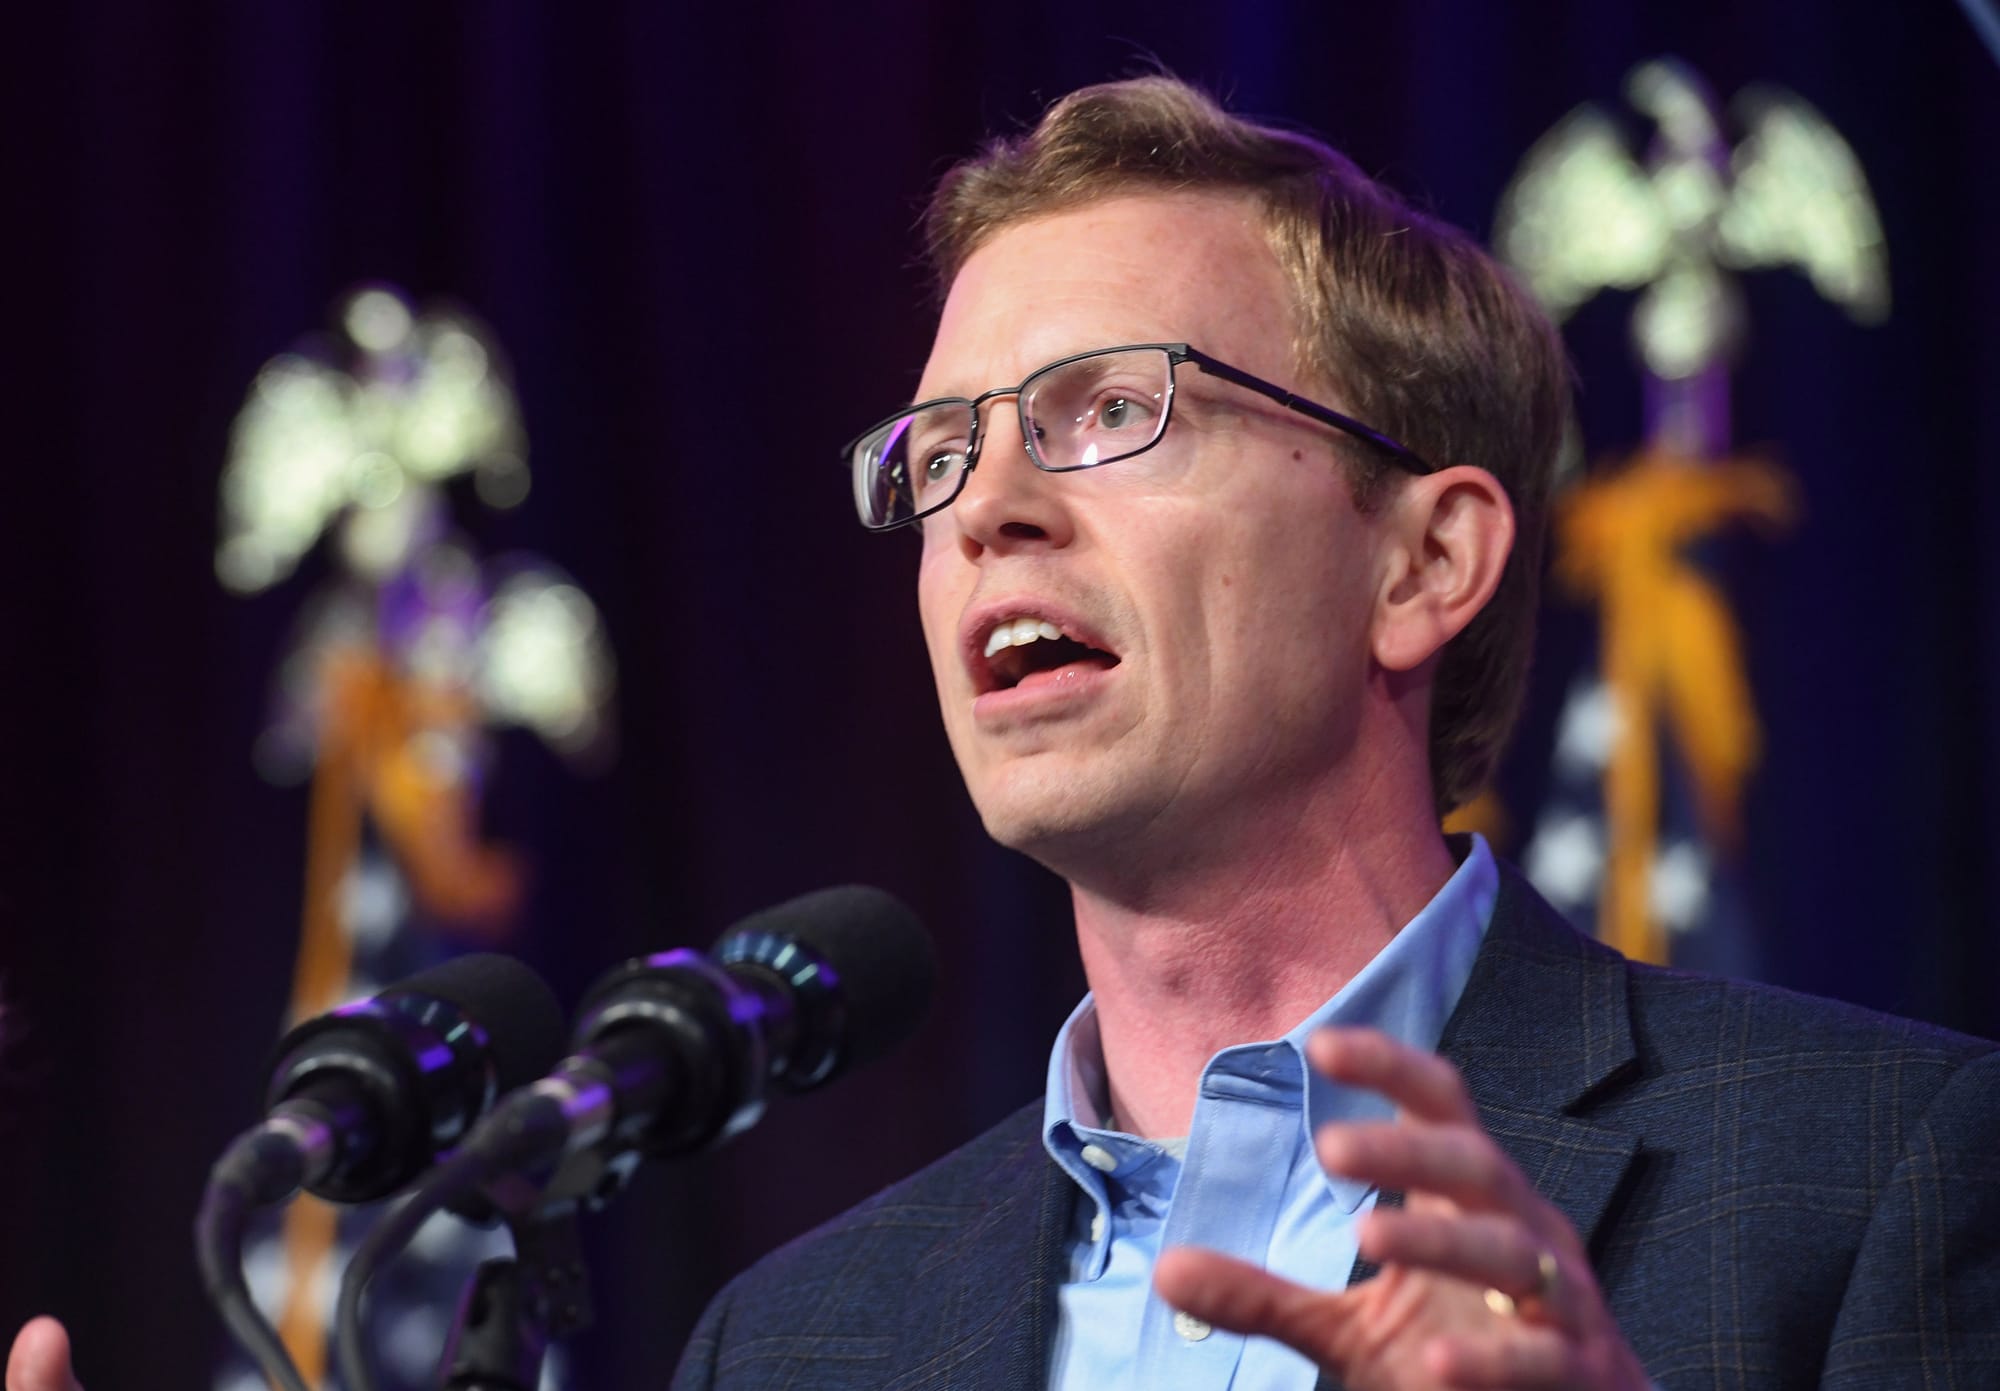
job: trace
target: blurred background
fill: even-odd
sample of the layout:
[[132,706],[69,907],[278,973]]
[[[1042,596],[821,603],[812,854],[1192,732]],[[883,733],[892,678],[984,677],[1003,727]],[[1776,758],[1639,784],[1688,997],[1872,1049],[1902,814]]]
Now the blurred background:
[[[494,945],[541,967],[566,1002],[622,956],[709,941],[744,912],[831,882],[875,882],[907,898],[936,933],[944,983],[916,1043],[835,1091],[789,1103],[729,1148],[647,1173],[589,1237],[602,1317],[568,1352],[577,1386],[661,1384],[706,1297],[759,1254],[962,1141],[1039,1093],[1049,1039],[1082,990],[1059,885],[982,837],[939,731],[912,602],[916,541],[857,529],[835,450],[913,389],[932,320],[912,227],[930,182],[988,133],[1018,129],[1067,89],[1162,64],[1250,113],[1313,129],[1437,214],[1490,239],[1523,156],[1582,102],[1596,105],[1641,163],[1657,127],[1627,95],[1636,65],[1676,54],[1721,100],[1723,148],[1750,130],[1727,100],[1757,83],[1796,93],[1844,138],[1872,193],[1888,279],[1870,323],[1796,266],[1741,272],[1742,351],[1705,377],[1711,454],[1757,453],[1783,480],[1662,551],[1708,621],[1680,670],[1721,671],[1725,695],[1664,696],[1657,738],[1650,913],[1660,955],[2000,1036],[2000,918],[1992,892],[2000,697],[2000,70],[1960,6],[1751,0],[1538,3],[920,4],[141,3],[82,0],[13,19],[0,94],[11,259],[0,515],[0,1032],[0,1331],[44,1310],[69,1320],[91,1385],[213,1386],[226,1358],[190,1263],[188,1226],[208,1163],[257,1113],[262,1068],[300,978],[301,914],[336,907],[356,963],[394,927],[411,956]],[[372,550],[322,487],[297,559],[218,568],[225,468],[330,447],[304,423],[255,436],[238,412],[322,370],[405,406],[418,378],[473,390],[453,440],[379,463],[351,507],[402,519]],[[1587,920],[1604,873],[1603,593],[1552,585],[1528,714],[1481,822]],[[434,757],[337,814],[314,810],[313,739],[343,707],[318,655],[344,633],[375,654]],[[1661,433],[1666,390],[1629,343],[1637,281],[1580,299],[1566,326],[1581,381],[1579,475],[1596,481]],[[541,705],[491,677],[499,586],[527,572],[567,617],[509,660],[581,705]],[[348,296],[374,281],[402,289],[356,337]],[[1732,814],[1705,819],[1703,756],[1722,766]],[[432,678],[476,693],[440,712],[410,692]],[[477,867],[487,894],[452,904],[453,864]],[[1689,752],[1718,726],[1740,735],[1721,752]]]

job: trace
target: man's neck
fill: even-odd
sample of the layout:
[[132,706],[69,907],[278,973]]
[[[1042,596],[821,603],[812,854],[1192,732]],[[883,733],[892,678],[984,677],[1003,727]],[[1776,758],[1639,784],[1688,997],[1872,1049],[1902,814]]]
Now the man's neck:
[[1103,894],[1072,883],[1080,952],[1096,1004],[1112,1111],[1121,1130],[1162,1138],[1189,1132],[1203,1066],[1220,1048],[1282,1036],[1352,979],[1435,894],[1454,871],[1451,855],[1433,822],[1418,831],[1376,823],[1329,846],[1303,836],[1244,860],[1235,874],[1190,876],[1188,883],[1155,885],[1152,892]]

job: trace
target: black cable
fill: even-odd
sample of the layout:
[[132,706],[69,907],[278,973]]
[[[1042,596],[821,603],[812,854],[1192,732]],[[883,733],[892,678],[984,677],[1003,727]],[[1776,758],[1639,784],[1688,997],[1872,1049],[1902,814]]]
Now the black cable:
[[365,1342],[361,1307],[366,1288],[381,1268],[407,1247],[430,1216],[473,1194],[488,1181],[511,1169],[528,1167],[559,1154],[568,1136],[567,1119],[560,1101],[537,1092],[525,1091],[513,1094],[474,1131],[464,1146],[430,1173],[407,1198],[386,1214],[359,1244],[342,1277],[336,1315],[335,1350],[337,1366],[346,1391],[377,1391]]
[[308,1386],[277,1333],[252,1300],[242,1269],[242,1244],[250,1213],[290,1196],[304,1176],[304,1160],[296,1141],[262,1126],[237,1138],[214,1166],[195,1221],[196,1255],[204,1286],[230,1334],[270,1381],[285,1391],[310,1391]]

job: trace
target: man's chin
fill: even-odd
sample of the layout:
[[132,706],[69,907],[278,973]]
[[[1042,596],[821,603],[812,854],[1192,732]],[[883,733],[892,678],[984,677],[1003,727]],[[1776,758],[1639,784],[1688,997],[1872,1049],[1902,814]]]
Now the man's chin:
[[1148,820],[1130,795],[1122,796],[1082,778],[1017,780],[974,793],[974,801],[988,835],[998,843],[1034,859],[1048,869],[1073,881],[1094,877],[1092,870],[1108,855],[1132,857],[1136,834]]
[[1010,768],[1004,775],[981,780],[969,788],[987,833],[1002,845],[1034,856],[1039,845],[1086,833],[1104,817],[1097,800],[1077,778]]

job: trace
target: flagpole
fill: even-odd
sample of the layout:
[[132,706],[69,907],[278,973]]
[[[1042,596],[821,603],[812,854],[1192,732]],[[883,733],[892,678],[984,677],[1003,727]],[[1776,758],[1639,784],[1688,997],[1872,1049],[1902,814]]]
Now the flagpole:
[[[322,718],[309,799],[303,914],[289,1014],[293,1023],[334,1008],[349,990],[353,947],[343,923],[342,895],[358,864],[363,830],[362,751],[374,742],[369,729],[380,721],[380,659],[350,649],[328,654],[319,673]],[[338,1213],[332,1205],[303,1193],[286,1210],[281,1237],[288,1277],[284,1304],[276,1327],[306,1382],[322,1383],[327,1365],[327,1336],[321,1280],[337,1237]]]

